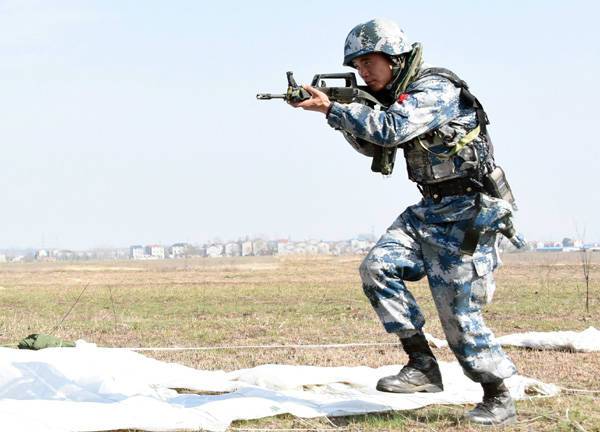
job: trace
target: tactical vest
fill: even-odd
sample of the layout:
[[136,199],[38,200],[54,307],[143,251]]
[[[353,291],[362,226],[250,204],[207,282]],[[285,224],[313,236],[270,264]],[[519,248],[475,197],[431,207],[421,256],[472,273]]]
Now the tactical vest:
[[467,84],[451,71],[441,68],[431,68],[423,70],[416,79],[432,76],[440,76],[447,79],[460,89],[460,103],[462,108],[474,108],[478,124],[474,129],[466,130],[452,121],[432,131],[421,135],[402,145],[404,153],[409,179],[424,186],[459,178],[471,178],[480,182],[494,168],[493,149],[486,127],[489,122],[486,114],[478,100],[469,90]]

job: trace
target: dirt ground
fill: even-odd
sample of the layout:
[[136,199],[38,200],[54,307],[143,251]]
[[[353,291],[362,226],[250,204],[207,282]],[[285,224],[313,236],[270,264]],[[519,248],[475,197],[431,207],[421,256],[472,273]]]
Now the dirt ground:
[[[163,360],[174,361],[197,368],[230,370],[270,363],[334,366],[401,364],[407,358],[395,347],[237,349],[235,346],[391,342],[397,342],[384,332],[362,292],[357,270],[361,256],[339,257],[319,256],[315,257],[258,257],[148,261],[0,264],[0,344],[12,344],[31,333],[50,333],[66,339],[84,339],[102,346],[129,347],[228,347],[201,351],[149,352],[144,354]],[[591,276],[586,311],[586,288],[579,253],[517,253],[503,255],[504,266],[497,271],[497,287],[494,302],[485,308],[486,322],[497,335],[526,331],[581,330],[591,326],[600,328],[600,287],[598,281],[600,254],[592,254]],[[518,402],[519,424],[504,430],[555,430],[600,431],[600,353],[577,353],[507,348],[521,374],[556,384],[566,389],[559,397]],[[441,406],[413,411],[326,419],[306,420],[285,416],[233,424],[232,430],[283,429],[312,430],[412,430],[461,431],[478,429],[463,423],[461,415],[465,407]],[[425,281],[409,284],[428,320],[426,331],[442,339],[443,334]],[[454,359],[448,349],[434,349],[435,355],[444,360]]]

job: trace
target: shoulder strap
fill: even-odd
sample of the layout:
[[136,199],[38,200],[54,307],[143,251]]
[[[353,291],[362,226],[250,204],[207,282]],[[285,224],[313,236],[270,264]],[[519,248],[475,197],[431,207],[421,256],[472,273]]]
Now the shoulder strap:
[[487,125],[489,124],[489,120],[481,104],[475,96],[470,91],[466,82],[460,78],[453,72],[445,68],[433,67],[425,69],[419,74],[418,78],[421,78],[434,75],[443,77],[449,80],[457,87],[461,88],[461,97],[465,103],[475,109],[479,125],[482,133],[487,135]]

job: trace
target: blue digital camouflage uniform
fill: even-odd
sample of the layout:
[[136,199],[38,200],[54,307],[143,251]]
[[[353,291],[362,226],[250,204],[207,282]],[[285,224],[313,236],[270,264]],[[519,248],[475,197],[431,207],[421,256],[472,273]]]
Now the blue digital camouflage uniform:
[[[381,320],[386,331],[407,338],[423,328],[425,320],[414,298],[405,285],[405,281],[418,281],[426,275],[448,343],[469,378],[482,383],[508,378],[516,372],[516,368],[500,347],[483,321],[481,311],[484,304],[491,300],[495,286],[492,272],[500,263],[495,239],[505,216],[511,216],[512,208],[507,202],[483,194],[446,196],[436,203],[430,198],[423,198],[419,204],[408,207],[396,220],[368,254],[360,268],[364,291]],[[478,125],[475,109],[460,104],[460,89],[443,76],[429,75],[410,84],[401,97],[386,110],[376,110],[358,103],[345,104],[333,103],[327,120],[330,126],[341,131],[357,151],[369,155],[371,145],[404,147],[411,180],[424,184],[442,179],[462,177],[465,170],[477,163],[486,147],[481,136],[452,158],[437,158],[433,152],[420,152],[430,158],[432,172],[422,178],[419,170],[410,169],[412,155],[407,145],[427,132],[437,131],[450,138],[436,152],[451,152],[453,144]],[[469,223],[476,225],[484,231],[473,256],[460,253],[460,246]]]

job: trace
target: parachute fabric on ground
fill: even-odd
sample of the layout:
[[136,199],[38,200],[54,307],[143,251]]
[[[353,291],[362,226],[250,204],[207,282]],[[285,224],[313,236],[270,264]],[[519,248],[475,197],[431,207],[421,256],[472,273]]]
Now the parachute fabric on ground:
[[499,343],[504,346],[517,346],[538,349],[563,350],[577,352],[596,352],[600,351],[600,330],[590,327],[581,332],[571,331],[539,332],[531,332],[519,333],[502,336],[498,338]]
[[[365,367],[326,367],[270,365],[230,372],[197,370],[177,364],[162,362],[125,349],[98,348],[94,345],[78,342],[77,348],[52,348],[36,351],[0,348],[0,426],[2,430],[21,431],[81,431],[127,429],[171,431],[200,428],[213,431],[224,431],[233,420],[258,418],[288,413],[301,417],[333,416],[418,408],[429,404],[460,404],[478,402],[481,398],[481,387],[465,377],[457,363],[441,363],[442,374],[448,390],[442,393],[401,395],[377,392],[374,387],[378,378],[398,371],[399,365],[387,366],[376,369]],[[507,383],[514,397],[521,400],[533,390],[542,395],[558,394],[558,388],[521,376],[514,376]],[[179,394],[172,388],[184,388],[200,392],[224,392],[218,395]]]
[[[577,352],[596,352],[600,351],[600,330],[590,327],[582,332],[570,331],[538,332],[528,332],[511,334],[498,337],[497,340],[502,346],[512,346],[545,350],[557,350]],[[446,340],[437,338],[426,332],[426,337],[430,345],[439,348],[447,348],[448,344]]]

